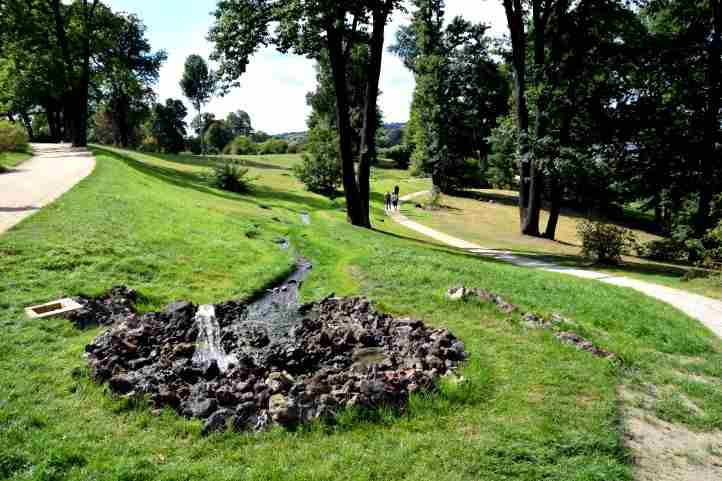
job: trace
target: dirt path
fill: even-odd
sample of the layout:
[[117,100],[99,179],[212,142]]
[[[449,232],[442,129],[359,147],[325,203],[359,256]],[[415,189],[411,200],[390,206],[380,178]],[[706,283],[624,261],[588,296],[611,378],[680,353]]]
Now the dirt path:
[[92,172],[95,165],[95,160],[91,153],[85,149],[75,149],[66,144],[32,144],[34,157],[5,173],[0,175],[0,235],[36,211],[55,200]]
[[[555,264],[537,260],[503,251],[485,248],[476,244],[451,236],[413,221],[398,212],[390,212],[391,219],[408,228],[447,245],[474,253],[478,255],[508,262],[518,266],[538,269],[546,271],[565,274],[587,279],[591,279],[610,284],[634,289],[644,294],[669,304],[691,317],[700,321],[718,336],[722,338],[722,302],[711,298],[639,280],[587,270],[560,266]],[[418,192],[401,198],[402,201],[409,201],[427,193]]]

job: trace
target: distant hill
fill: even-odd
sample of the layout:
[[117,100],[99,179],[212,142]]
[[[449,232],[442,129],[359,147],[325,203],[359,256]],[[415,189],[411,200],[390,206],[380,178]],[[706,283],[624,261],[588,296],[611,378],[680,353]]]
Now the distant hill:
[[[401,142],[402,130],[406,124],[404,123],[387,123],[383,125],[386,132],[387,146],[392,146],[397,145]],[[273,137],[285,140],[290,143],[302,144],[307,142],[308,134],[306,130],[302,132],[291,132],[274,135]]]

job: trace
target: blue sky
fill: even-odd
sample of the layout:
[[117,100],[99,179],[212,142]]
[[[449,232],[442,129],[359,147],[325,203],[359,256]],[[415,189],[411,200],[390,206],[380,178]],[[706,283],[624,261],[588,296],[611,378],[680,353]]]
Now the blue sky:
[[[252,59],[247,71],[241,79],[241,86],[224,97],[215,98],[205,109],[222,118],[229,112],[242,109],[250,113],[255,129],[275,133],[305,130],[309,110],[305,102],[305,94],[315,88],[314,61],[298,56],[281,54],[270,48],[258,52]],[[216,0],[104,0],[114,10],[138,14],[149,28],[147,34],[153,48],[166,50],[169,58],[162,69],[156,91],[160,100],[168,98],[183,98],[178,85],[186,56],[195,53],[208,57],[213,47],[205,38],[213,19],[210,13],[215,9]],[[413,77],[395,56],[385,53],[380,86],[382,93],[379,102],[387,122],[403,122],[407,121],[414,85]],[[505,34],[506,24],[501,0],[447,0],[447,19],[459,14],[468,20],[490,24],[493,35]],[[397,26],[408,23],[408,17],[398,13],[387,28],[386,43],[392,43]]]

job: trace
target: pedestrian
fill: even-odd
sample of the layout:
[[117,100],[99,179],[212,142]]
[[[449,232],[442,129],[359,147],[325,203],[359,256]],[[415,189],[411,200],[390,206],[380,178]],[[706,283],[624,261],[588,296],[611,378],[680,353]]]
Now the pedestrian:
[[385,206],[385,210],[387,211],[391,210],[392,203],[391,200],[391,194],[387,191],[384,196]]
[[393,210],[398,210],[399,198],[397,194],[393,194],[391,197],[393,208]]
[[400,189],[398,185],[396,185],[394,189],[394,194],[398,197],[400,193]]

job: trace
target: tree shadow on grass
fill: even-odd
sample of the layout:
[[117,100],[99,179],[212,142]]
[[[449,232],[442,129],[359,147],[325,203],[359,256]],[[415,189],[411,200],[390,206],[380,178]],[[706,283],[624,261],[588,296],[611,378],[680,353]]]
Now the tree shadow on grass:
[[[653,220],[647,219],[640,215],[631,216],[623,212],[618,214],[610,213],[599,215],[582,212],[571,207],[566,206],[561,209],[561,215],[566,217],[578,219],[589,219],[607,221],[626,228],[643,231],[655,235],[662,235],[661,229]],[[454,196],[474,200],[481,202],[490,202],[513,207],[518,207],[518,195],[495,192],[486,192],[471,190],[462,190],[454,193]],[[549,212],[550,206],[545,203],[542,210]]]
[[[168,167],[153,165],[142,162],[126,154],[112,150],[96,147],[96,150],[101,151],[105,154],[114,156],[121,160],[132,169],[178,187],[188,189],[192,189],[199,192],[228,200],[250,203],[260,208],[267,208],[271,202],[282,202],[298,204],[306,207],[299,209],[294,209],[284,205],[280,207],[296,213],[310,211],[336,210],[334,205],[324,199],[301,195],[292,192],[276,190],[267,186],[254,186],[252,192],[246,195],[240,195],[211,188],[204,179],[202,174],[182,171]],[[160,159],[167,160],[163,157],[156,157]]]

